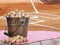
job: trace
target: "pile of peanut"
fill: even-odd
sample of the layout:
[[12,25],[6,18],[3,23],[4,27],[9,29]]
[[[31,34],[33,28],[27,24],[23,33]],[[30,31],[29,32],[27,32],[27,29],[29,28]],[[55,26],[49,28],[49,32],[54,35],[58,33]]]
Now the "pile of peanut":
[[9,37],[9,38],[4,40],[3,42],[6,43],[10,43],[8,42],[15,43],[22,43],[27,42],[27,38],[19,35],[11,37]]
[[12,18],[18,18],[25,17],[29,17],[25,11],[23,10],[14,10],[16,11],[11,11],[8,13],[4,15],[8,15],[5,17]]

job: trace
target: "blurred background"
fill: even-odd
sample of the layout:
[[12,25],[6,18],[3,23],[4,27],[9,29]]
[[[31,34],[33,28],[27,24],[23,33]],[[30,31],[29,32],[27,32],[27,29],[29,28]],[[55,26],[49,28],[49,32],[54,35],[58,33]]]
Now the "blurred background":
[[38,30],[42,30],[53,31],[60,31],[60,0],[0,0],[0,26],[0,30],[5,30],[6,28],[6,20],[2,17],[1,16],[5,16],[5,13],[6,15],[9,11],[18,10],[25,10],[28,14],[29,15],[31,16],[30,21],[29,31],[30,30],[34,30],[34,31]]

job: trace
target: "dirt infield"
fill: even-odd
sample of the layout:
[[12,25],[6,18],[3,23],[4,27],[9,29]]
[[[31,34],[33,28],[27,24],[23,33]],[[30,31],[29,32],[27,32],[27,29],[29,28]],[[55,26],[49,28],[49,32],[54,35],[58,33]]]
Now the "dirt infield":
[[[12,10],[18,10],[16,9],[21,10],[22,10],[22,9],[26,11],[27,12],[29,12],[29,14],[31,17],[30,23],[30,27],[29,30],[45,30],[50,31],[48,30],[55,31],[60,31],[60,5],[58,5],[52,4],[54,5],[48,4],[50,5],[46,4],[47,5],[36,3],[34,4],[37,9],[39,13],[37,15],[34,9],[33,8],[32,4],[30,3],[20,3],[18,4],[0,4],[0,15],[2,16]],[[0,29],[5,29],[6,25],[6,23],[4,19],[0,19]],[[34,14],[34,12],[35,12],[35,13]],[[4,22],[5,22],[5,23],[4,24]]]

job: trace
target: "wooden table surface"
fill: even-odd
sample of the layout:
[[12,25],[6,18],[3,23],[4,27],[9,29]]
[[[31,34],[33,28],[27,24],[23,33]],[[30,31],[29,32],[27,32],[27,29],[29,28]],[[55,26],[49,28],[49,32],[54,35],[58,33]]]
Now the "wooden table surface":
[[[16,4],[0,4],[0,16],[4,16],[4,14],[5,14],[12,10],[18,10],[16,9],[21,10],[22,10],[22,9],[26,11],[27,12],[29,12],[30,17],[31,15],[30,22],[29,30],[41,30],[54,31],[60,31],[60,5],[58,4],[59,5],[53,4],[43,4],[35,3],[35,6],[40,14],[30,13],[31,12],[35,12],[35,11],[32,5],[30,4],[32,3],[20,3]],[[6,21],[2,18],[0,20],[0,29],[5,29],[6,25]]]

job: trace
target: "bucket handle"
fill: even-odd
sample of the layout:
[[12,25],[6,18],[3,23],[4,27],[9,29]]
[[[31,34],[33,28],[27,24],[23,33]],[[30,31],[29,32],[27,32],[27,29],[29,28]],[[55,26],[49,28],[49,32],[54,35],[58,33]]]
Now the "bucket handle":
[[5,35],[9,36],[8,32],[5,30],[9,29],[7,27],[7,21],[5,16],[0,16],[0,20],[2,18],[6,21],[6,25],[4,33]]

